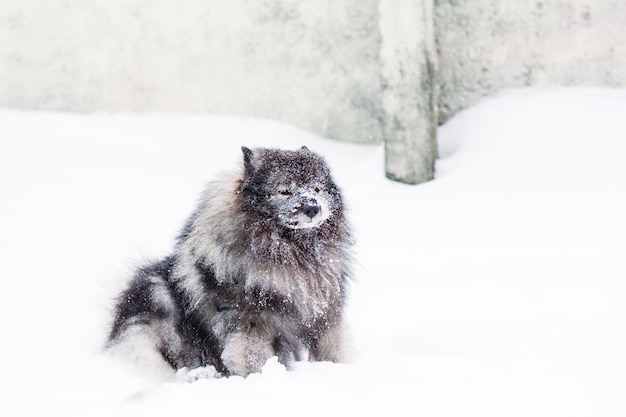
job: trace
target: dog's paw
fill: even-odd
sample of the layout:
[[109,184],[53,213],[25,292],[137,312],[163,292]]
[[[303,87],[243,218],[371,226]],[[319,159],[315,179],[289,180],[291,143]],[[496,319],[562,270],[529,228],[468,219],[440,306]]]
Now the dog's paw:
[[208,365],[209,366],[199,367],[194,369],[182,368],[178,370],[176,374],[176,378],[181,381],[188,382],[194,382],[203,379],[212,379],[221,377],[221,374],[216,370],[214,366]]
[[253,334],[246,334],[242,332],[236,332],[231,334],[227,337],[221,358],[224,364],[232,375],[237,375],[245,377],[252,373],[260,372],[263,366],[269,358],[273,356],[272,347],[265,339]]

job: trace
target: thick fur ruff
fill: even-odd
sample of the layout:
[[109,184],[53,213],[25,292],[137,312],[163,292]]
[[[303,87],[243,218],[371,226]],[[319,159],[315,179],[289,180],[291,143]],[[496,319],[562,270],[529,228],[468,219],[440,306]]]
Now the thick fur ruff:
[[295,360],[340,361],[345,359],[343,312],[351,273],[351,233],[344,215],[344,202],[323,158],[304,147],[296,152],[261,148],[252,150],[244,147],[242,168],[210,184],[179,236],[172,255],[138,270],[128,287],[118,298],[108,345],[112,350],[123,345],[134,351],[138,359],[150,353],[142,350],[147,344],[175,369],[213,366],[220,375],[245,375],[259,371],[269,357],[276,356],[287,366]]

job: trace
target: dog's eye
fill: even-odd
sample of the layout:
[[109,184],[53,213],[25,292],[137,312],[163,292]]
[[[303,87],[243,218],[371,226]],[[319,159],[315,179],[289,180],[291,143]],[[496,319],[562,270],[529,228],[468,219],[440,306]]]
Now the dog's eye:
[[322,187],[320,186],[316,186],[315,185],[314,190],[316,193],[320,193],[322,191]]
[[277,191],[279,196],[284,197],[288,197],[292,195],[292,194],[287,188],[283,189],[282,188]]

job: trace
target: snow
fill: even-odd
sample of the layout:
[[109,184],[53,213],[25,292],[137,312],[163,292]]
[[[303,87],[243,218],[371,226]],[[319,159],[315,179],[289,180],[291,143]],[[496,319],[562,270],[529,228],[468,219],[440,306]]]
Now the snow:
[[[436,180],[415,187],[394,183],[383,178],[383,147],[356,145],[326,140],[290,126],[267,120],[219,116],[143,115],[78,115],[0,110],[0,187],[2,194],[0,225],[0,324],[3,335],[0,350],[3,388],[0,392],[0,415],[62,414],[67,415],[156,415],[181,414],[328,415],[521,416],[623,416],[626,412],[626,190],[626,90],[574,89],[524,89],[503,92],[464,111],[439,128],[439,155]],[[304,145],[325,155],[346,197],[357,236],[357,276],[347,314],[353,333],[354,360],[349,364],[299,363],[289,372],[272,358],[260,373],[243,378],[162,381],[100,351],[107,331],[107,308],[132,268],[147,258],[167,254],[177,232],[193,208],[205,183],[241,158],[240,145],[297,148]]]

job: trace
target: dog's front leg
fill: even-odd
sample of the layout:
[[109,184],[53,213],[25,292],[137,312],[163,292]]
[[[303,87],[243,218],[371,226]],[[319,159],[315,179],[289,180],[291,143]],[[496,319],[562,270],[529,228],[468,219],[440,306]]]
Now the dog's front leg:
[[243,330],[236,330],[226,336],[223,350],[221,355],[221,359],[231,375],[248,376],[250,373],[259,372],[268,359],[274,355],[271,340],[253,327]]
[[346,322],[342,319],[337,323],[324,331],[319,338],[315,340],[310,349],[310,359],[316,361],[329,361],[341,363],[350,361],[351,350],[349,333]]

